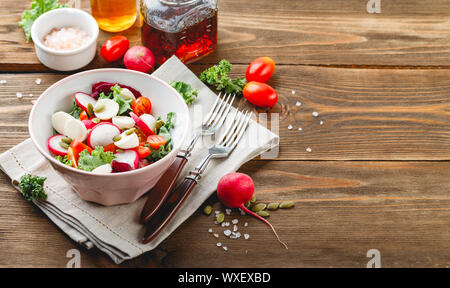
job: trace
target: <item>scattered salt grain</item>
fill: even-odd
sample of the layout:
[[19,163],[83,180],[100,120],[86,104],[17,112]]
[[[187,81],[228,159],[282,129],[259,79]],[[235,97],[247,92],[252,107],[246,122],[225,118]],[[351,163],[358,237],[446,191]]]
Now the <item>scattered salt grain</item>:
[[221,225],[223,227],[225,227],[225,222],[222,222]]
[[246,215],[245,211],[239,208],[240,214],[241,215],[243,216]]
[[209,228],[208,231],[210,233],[214,232],[213,231],[212,228]]
[[296,105],[297,107],[301,106],[302,103],[298,101],[297,100]]
[[223,226],[227,227],[230,226],[230,222],[222,222],[226,225]]
[[218,221],[214,221],[214,225],[215,223],[216,225],[220,223],[216,222]]
[[238,230],[238,226],[236,225],[233,226],[233,231],[237,231]]
[[294,96],[296,92],[297,91],[292,90],[292,92],[291,92]]
[[33,94],[31,93],[28,95],[31,97],[33,97]]
[[302,128],[300,127],[299,126],[298,131],[302,131]]
[[220,243],[219,241],[216,245],[219,247],[223,246],[222,245],[221,241]]
[[39,85],[41,84],[41,79],[39,78],[38,77],[35,81],[36,84]]
[[223,249],[226,251],[228,251],[228,247],[227,246],[223,246]]
[[232,224],[237,224],[238,223],[238,219],[233,219],[232,222]]
[[216,215],[220,214],[220,212],[221,211],[217,210],[215,212]]
[[320,125],[323,125],[325,123],[322,121],[320,121]]
[[220,236],[216,233],[215,233],[212,235],[216,238],[218,238]]
[[312,149],[308,147],[307,149],[306,147],[306,150],[307,152],[311,152],[312,150]]
[[245,222],[244,225],[244,227],[247,227],[248,226],[248,222]]
[[2,79],[1,81],[0,79],[0,84],[5,84],[8,82],[6,80]]
[[17,92],[16,95],[16,97],[20,99],[21,98],[23,97],[23,94],[19,92]]
[[313,113],[312,111],[312,115],[315,117],[318,117],[319,113],[315,111]]
[[231,235],[231,231],[227,229],[227,230],[224,231],[224,235],[226,236],[230,236]]
[[244,234],[244,239],[247,239],[245,240],[249,239],[250,235],[248,234]]
[[288,125],[287,129],[291,130],[292,128],[293,130],[293,126],[292,125]]
[[238,238],[240,238],[241,234],[240,232],[237,232],[235,236]]
[[226,214],[229,215],[231,214],[231,209],[225,209]]

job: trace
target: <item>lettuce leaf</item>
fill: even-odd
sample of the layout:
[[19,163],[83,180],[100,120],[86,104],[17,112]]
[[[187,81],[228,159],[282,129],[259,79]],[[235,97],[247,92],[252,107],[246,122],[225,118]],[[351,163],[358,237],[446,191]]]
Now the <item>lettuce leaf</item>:
[[78,164],[78,168],[85,171],[91,171],[100,166],[106,164],[111,164],[114,159],[115,159],[115,155],[111,152],[110,151],[104,152],[104,148],[102,146],[98,146],[92,151],[91,155],[87,150],[82,151],[79,155]]

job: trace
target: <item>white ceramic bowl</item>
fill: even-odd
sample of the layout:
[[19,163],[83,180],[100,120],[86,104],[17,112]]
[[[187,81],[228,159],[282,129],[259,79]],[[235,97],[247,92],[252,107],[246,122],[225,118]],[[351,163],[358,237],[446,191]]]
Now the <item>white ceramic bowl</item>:
[[[31,111],[29,118],[29,131],[32,141],[39,151],[75,190],[82,199],[105,205],[112,205],[133,202],[153,187],[171,164],[188,136],[190,129],[190,124],[188,108],[184,100],[171,86],[159,79],[150,75],[132,70],[108,68],[85,71],[67,77],[50,86],[38,99]],[[131,86],[141,92],[144,97],[148,97],[152,103],[152,114],[156,117],[160,116],[164,119],[167,113],[176,112],[175,127],[171,132],[173,140],[173,150],[165,157],[146,167],[126,172],[109,174],[100,174],[84,171],[67,166],[54,159],[47,147],[47,140],[53,133],[51,117],[54,112],[60,110],[71,111],[75,92],[81,91],[90,93],[92,84],[100,81],[115,82]]]
[[[73,8],[59,8],[45,13],[36,19],[31,28],[31,36],[34,43],[36,54],[41,63],[52,69],[60,71],[72,71],[84,67],[92,61],[96,53],[97,40],[99,32],[99,28],[97,23],[91,15],[81,10]],[[43,44],[44,37],[54,28],[62,28],[65,27],[77,27],[87,32],[90,38],[88,43],[76,49],[72,50],[64,51],[52,49]]]

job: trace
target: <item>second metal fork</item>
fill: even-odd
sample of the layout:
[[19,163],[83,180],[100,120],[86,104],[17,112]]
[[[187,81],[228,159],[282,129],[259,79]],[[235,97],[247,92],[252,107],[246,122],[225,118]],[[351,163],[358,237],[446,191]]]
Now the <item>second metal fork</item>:
[[226,94],[221,98],[221,94],[218,95],[212,107],[200,126],[194,132],[194,134],[191,140],[185,148],[180,151],[175,160],[165,173],[155,185],[149,194],[146,202],[141,213],[141,222],[144,223],[150,220],[150,219],[163,204],[185,165],[189,156],[198,140],[201,135],[206,135],[213,136],[225,121],[229,113],[236,95]]

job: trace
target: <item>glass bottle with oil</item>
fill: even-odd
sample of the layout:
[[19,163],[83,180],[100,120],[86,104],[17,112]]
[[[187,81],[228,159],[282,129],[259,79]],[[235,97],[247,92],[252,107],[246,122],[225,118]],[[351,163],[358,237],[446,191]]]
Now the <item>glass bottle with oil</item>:
[[143,23],[141,36],[143,45],[147,46],[153,53],[156,59],[156,63],[160,65],[173,55],[176,55],[179,59],[185,63],[189,63],[209,54],[217,48],[217,0],[141,0],[141,12],[143,19]]
[[91,0],[91,12],[93,16],[96,20],[100,28],[105,31],[112,32],[119,32],[125,30],[129,28],[135,23],[137,16],[136,0]]

